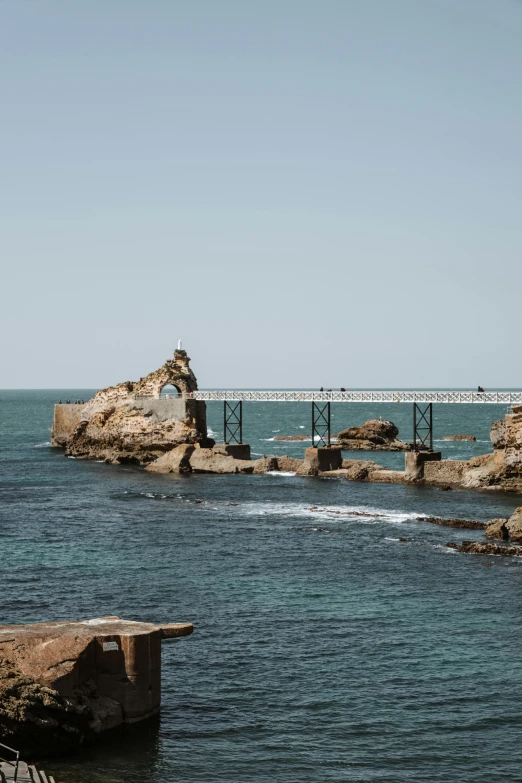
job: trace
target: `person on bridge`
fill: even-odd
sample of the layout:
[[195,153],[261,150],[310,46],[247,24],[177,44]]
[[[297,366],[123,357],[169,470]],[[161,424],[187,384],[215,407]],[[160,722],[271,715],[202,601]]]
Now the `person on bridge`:
[[484,388],[479,385],[477,390],[479,393],[483,393],[484,392]]

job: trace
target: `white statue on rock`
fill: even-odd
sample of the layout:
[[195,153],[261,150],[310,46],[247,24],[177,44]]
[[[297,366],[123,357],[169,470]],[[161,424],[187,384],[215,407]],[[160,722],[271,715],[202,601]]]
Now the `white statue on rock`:
[[182,350],[182,342],[181,337],[178,341],[178,345],[177,350]]

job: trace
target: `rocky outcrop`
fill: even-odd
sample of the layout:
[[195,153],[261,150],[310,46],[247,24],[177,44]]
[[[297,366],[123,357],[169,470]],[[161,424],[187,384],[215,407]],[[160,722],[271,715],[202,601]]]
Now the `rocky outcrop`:
[[507,557],[522,557],[522,547],[504,546],[497,544],[472,541],[463,541],[460,545],[453,542],[447,543],[446,546],[459,552],[484,555],[493,555]]
[[487,530],[487,523],[469,520],[457,519],[449,519],[429,517],[418,517],[416,521],[426,522],[431,524],[435,524],[443,526],[447,526],[457,528],[464,529]]
[[175,447],[162,456],[157,459],[146,467],[147,471],[159,473],[188,473],[192,472],[190,458],[194,451],[195,446],[191,444],[182,444]]
[[502,518],[491,520],[485,531],[485,536],[489,538],[493,538],[505,541],[510,541],[516,543],[522,543],[522,506],[519,506],[509,519]]
[[198,445],[184,444],[173,449],[144,468],[149,472],[160,473],[198,473],[231,474],[243,473],[248,474],[259,474],[271,472],[296,472],[302,468],[305,460],[295,459],[284,455],[263,457],[256,460],[249,459],[249,447],[243,444],[231,445],[217,444],[210,448],[202,448]]
[[522,543],[522,506],[519,506],[505,524],[509,536],[509,540],[513,542]]
[[216,473],[220,474],[233,473],[253,473],[253,465],[251,460],[236,459],[232,456],[219,452],[214,449],[200,448],[196,448],[190,456],[190,466],[193,473]]
[[491,520],[486,529],[484,535],[488,538],[493,538],[506,541],[509,540],[509,532],[506,526],[508,520],[504,518],[497,519]]
[[[161,368],[135,382],[126,382],[100,391],[84,406],[56,405],[51,444],[64,448],[67,455],[78,458],[103,460],[113,463],[148,464],[181,444],[206,444],[206,404],[186,397],[197,389],[197,381],[189,365],[190,359],[184,351],[179,350]],[[176,386],[181,396],[169,399],[160,399],[161,390],[168,384]]]
[[353,427],[342,431],[337,434],[337,445],[344,450],[372,450],[405,451],[410,449],[409,445],[397,439],[399,431],[395,424],[391,421],[378,419],[380,420],[369,420],[359,427]]
[[506,428],[504,420],[499,420],[492,423],[490,430],[490,438],[494,449],[504,449],[506,444],[505,442],[506,432]]
[[459,434],[454,435],[450,435],[441,437],[441,441],[466,441],[475,442],[477,438],[473,435]]
[[342,468],[346,470],[346,479],[352,481],[364,481],[371,480],[372,474],[376,471],[381,471],[385,469],[383,468],[372,461],[358,460],[349,460],[343,459],[342,464]]
[[121,724],[139,721],[159,712],[161,693],[161,639],[189,635],[192,631],[192,624],[157,625],[121,620],[115,616],[86,621],[50,623],[0,627],[0,733],[5,741],[30,756],[54,753],[61,754],[78,749],[104,731]]

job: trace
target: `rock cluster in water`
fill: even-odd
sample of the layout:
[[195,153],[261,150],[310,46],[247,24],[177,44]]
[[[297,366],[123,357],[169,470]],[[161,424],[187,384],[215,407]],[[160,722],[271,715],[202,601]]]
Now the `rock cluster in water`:
[[399,430],[394,423],[388,420],[377,419],[379,420],[369,420],[359,427],[353,427],[342,431],[337,434],[337,445],[344,450],[375,450],[398,451],[405,451],[410,449],[410,445],[405,443],[398,439]]
[[[56,406],[51,440],[53,445],[65,448],[66,454],[78,458],[103,460],[113,463],[123,463],[148,464],[180,444],[204,444],[207,439],[206,416],[205,404],[188,398],[184,399],[159,400],[162,389],[169,384],[175,386],[181,395],[188,395],[197,390],[197,380],[189,365],[190,360],[185,351],[176,350],[173,359],[166,361],[162,367],[136,382],[126,382],[101,390],[84,406]],[[173,408],[173,416],[165,415],[165,408]],[[183,407],[181,416],[175,410],[181,403]],[[59,426],[66,415],[65,427]],[[163,403],[160,411],[158,402]],[[77,419],[71,421],[73,414]]]

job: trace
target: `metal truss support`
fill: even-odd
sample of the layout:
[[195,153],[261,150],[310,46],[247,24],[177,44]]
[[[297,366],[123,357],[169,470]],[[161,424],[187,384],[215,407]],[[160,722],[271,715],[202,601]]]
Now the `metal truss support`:
[[242,443],[242,401],[232,402],[224,401],[224,444]]
[[413,408],[414,449],[417,453],[420,450],[433,450],[433,406],[431,402],[425,405],[414,403]]
[[312,401],[312,446],[318,447],[331,446],[331,425],[330,402],[323,403]]

